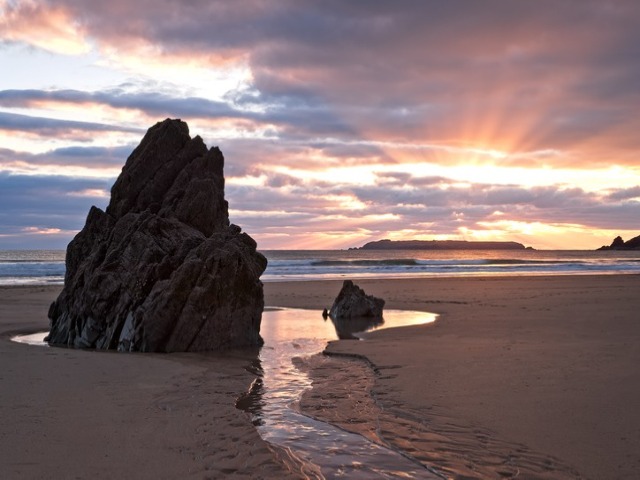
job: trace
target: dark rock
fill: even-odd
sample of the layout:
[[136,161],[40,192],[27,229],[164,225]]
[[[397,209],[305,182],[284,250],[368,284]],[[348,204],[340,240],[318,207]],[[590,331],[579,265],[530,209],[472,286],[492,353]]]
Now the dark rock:
[[621,236],[617,236],[614,240],[610,246],[610,248],[618,248],[623,247],[625,242],[624,241]]
[[609,246],[602,246],[597,250],[636,250],[640,249],[640,236],[635,237],[625,242],[620,236],[617,236]]
[[366,295],[362,289],[349,280],[345,280],[342,288],[335,300],[330,310],[330,316],[335,319],[341,319],[359,317],[374,317],[378,318],[382,317],[382,313],[385,302],[384,300],[370,295]]
[[632,249],[640,249],[640,236],[637,236],[625,242],[624,246],[627,248]]
[[51,330],[47,340],[50,344],[86,348],[157,352],[216,350],[233,347],[261,345],[259,331],[263,306],[263,286],[259,279],[268,262],[256,249],[256,242],[237,226],[229,224],[227,203],[224,197],[223,156],[218,148],[207,149],[200,137],[190,138],[186,122],[167,119],[151,128],[128,159],[111,192],[111,201],[105,212],[93,206],[89,212],[85,226],[67,247],[65,287],[49,311]]

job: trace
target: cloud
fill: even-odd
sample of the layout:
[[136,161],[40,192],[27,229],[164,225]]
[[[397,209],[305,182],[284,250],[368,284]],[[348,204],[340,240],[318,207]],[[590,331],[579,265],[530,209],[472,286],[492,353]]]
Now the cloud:
[[0,37],[6,41],[19,42],[24,42],[51,52],[70,55],[84,54],[90,50],[90,46],[85,37],[80,21],[74,17],[68,9],[61,5],[47,5],[33,1],[26,1],[12,2],[7,0],[0,2]]
[[[95,92],[72,90],[0,90],[0,106],[7,108],[54,108],[66,105],[72,105],[78,108],[97,107],[108,107],[117,110],[142,112],[147,119],[180,118],[187,120],[199,119],[210,120],[245,121],[237,127],[249,129],[259,126],[281,127],[278,136],[292,140],[304,138],[308,140],[309,135],[330,135],[339,136],[349,131],[349,127],[337,117],[322,103],[313,99],[293,96],[271,97],[260,96],[258,105],[255,98],[249,103],[246,99],[229,96],[227,101],[220,101],[199,97],[180,97],[156,91],[127,91],[121,87]],[[53,124],[57,127],[89,130],[134,132],[140,130],[133,127],[84,122],[56,121],[51,119],[35,118],[0,111],[0,128],[20,130],[47,129],[44,133],[50,132]]]
[[640,199],[640,184],[639,186],[623,189],[619,189],[609,194],[607,198],[611,201],[617,201],[633,199]]
[[203,118],[236,118],[243,115],[225,103],[199,98],[174,97],[154,91],[133,93],[118,89],[95,92],[87,92],[75,90],[32,90],[8,90],[0,91],[0,105],[7,107],[27,107],[54,103],[67,103],[81,106],[86,104],[105,105],[115,108],[141,110],[151,116],[167,116]]
[[80,146],[75,145],[51,150],[43,153],[35,154],[0,148],[0,171],[10,169],[19,165],[24,166],[30,166],[37,170],[38,166],[51,166],[60,167],[79,166],[98,169],[121,167],[134,148],[134,145],[129,145],[114,147],[88,146]]
[[24,115],[0,111],[0,130],[36,133],[41,136],[52,137],[63,135],[72,137],[77,132],[116,132],[139,133],[145,130],[133,127],[127,127],[97,123],[49,118]]
[[[634,94],[638,76],[633,48],[640,38],[635,26],[640,10],[633,1],[616,2],[615,7],[591,0],[580,3],[545,1],[534,4],[491,2],[442,5],[438,2],[396,2],[392,5],[376,2],[282,2],[254,1],[233,5],[223,2],[190,2],[188,6],[167,1],[126,3],[121,0],[98,5],[69,0],[56,3],[56,8],[67,10],[98,45],[114,45],[122,52],[134,50],[142,43],[155,46],[155,55],[182,54],[186,58],[213,54],[247,57],[256,88],[267,98],[294,96],[320,99],[347,124],[372,135],[380,130],[413,137],[425,133],[442,140],[461,127],[470,142],[499,141],[502,135],[513,148],[566,147],[608,128],[619,112],[629,112],[628,96]],[[34,11],[24,7],[36,20],[45,16],[46,6]]]
[[[105,197],[97,194],[97,192],[109,191],[112,182],[103,180],[48,176],[34,176],[12,175],[0,172],[0,234],[18,234],[26,228],[36,228],[44,231],[54,229],[77,233],[83,225],[91,205],[96,205],[102,208],[107,207]],[[90,192],[94,192],[92,197]]]
[[[595,1],[524,3],[487,2],[443,5],[438,2],[364,2],[254,1],[233,5],[223,2],[189,2],[188,6],[171,2],[109,2],[87,8],[86,2],[68,0],[54,3],[73,17],[99,48],[116,48],[120,53],[137,52],[139,58],[171,55],[177,69],[190,59],[214,55],[244,58],[250,70],[253,88],[230,92],[226,102],[198,97],[176,98],[154,91],[132,94],[124,92],[52,92],[48,97],[77,102],[91,101],[117,108],[138,108],[152,115],[237,119],[280,126],[282,138],[311,140],[309,134],[415,144],[433,143],[502,150],[510,155],[506,163],[528,166],[561,165],[579,169],[586,165],[633,164],[639,144],[635,133],[640,126],[633,109],[640,73],[632,46],[640,42],[636,27],[640,9],[633,1],[620,1],[613,5]],[[464,161],[464,152],[437,157],[440,162]],[[45,4],[37,12],[25,7],[36,19],[54,6]],[[140,44],[155,46],[141,54]],[[259,107],[250,112],[242,107]]]

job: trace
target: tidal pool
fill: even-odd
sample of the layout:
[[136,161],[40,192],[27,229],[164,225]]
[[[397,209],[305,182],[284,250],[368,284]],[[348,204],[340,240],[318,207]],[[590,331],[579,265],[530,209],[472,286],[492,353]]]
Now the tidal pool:
[[407,326],[434,322],[436,314],[420,312],[385,310],[383,322],[368,322],[364,319],[349,321],[334,322],[330,319],[324,320],[319,312],[299,309],[267,309],[262,315],[261,334],[266,342],[251,370],[258,375],[249,392],[238,400],[237,407],[252,414],[254,423],[262,438],[288,453],[298,471],[308,478],[346,478],[353,479],[398,478],[434,479],[443,477],[398,452],[374,443],[359,435],[347,432],[337,427],[311,418],[297,411],[295,407],[303,392],[312,387],[309,376],[294,366],[293,358],[313,355],[322,352],[328,341],[340,338],[357,338],[360,333],[376,329]]

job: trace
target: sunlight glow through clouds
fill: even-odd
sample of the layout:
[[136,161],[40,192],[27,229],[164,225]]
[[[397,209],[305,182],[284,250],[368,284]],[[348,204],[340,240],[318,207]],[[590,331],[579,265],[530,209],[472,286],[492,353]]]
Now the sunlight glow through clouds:
[[[491,222],[478,222],[485,230],[465,231],[468,236],[478,240],[501,239],[505,240],[512,239],[528,244],[535,242],[538,248],[553,249],[567,249],[566,241],[567,231],[576,236],[580,235],[592,237],[591,241],[600,238],[613,238],[618,235],[625,235],[627,239],[635,235],[635,230],[593,230],[585,229],[583,225],[573,224],[546,224],[539,222],[525,222],[514,220],[503,220]],[[584,248],[581,244],[572,247],[577,249]]]
[[105,198],[110,198],[110,191],[99,189],[84,189],[86,190],[71,192],[67,193],[68,196],[77,197]]
[[104,56],[97,65],[122,71],[126,74],[142,78],[155,79],[161,78],[163,82],[174,86],[174,93],[179,93],[185,96],[198,96],[210,99],[223,99],[225,94],[231,91],[240,90],[251,84],[252,79],[251,72],[244,59],[233,59],[217,58],[213,55],[207,55],[195,56],[186,52],[179,55],[160,52],[149,46],[143,46],[124,53],[120,50],[106,51]]
[[31,227],[27,227],[23,229],[24,233],[40,235],[54,235],[59,234],[63,231],[57,228],[45,228]]

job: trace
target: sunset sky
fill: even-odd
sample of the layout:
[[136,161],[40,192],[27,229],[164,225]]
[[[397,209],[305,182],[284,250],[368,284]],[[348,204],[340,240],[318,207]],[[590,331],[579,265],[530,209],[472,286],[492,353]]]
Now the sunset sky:
[[168,117],[182,119],[211,146],[219,146],[225,156],[226,192],[232,220],[256,239],[260,248],[315,249],[344,248],[383,238],[410,239],[514,240],[536,248],[598,248],[620,234],[625,240],[640,233],[640,1],[486,0],[434,1],[289,0],[269,1],[70,0],[40,1],[0,0],[0,248],[63,248],[82,226],[91,204],[106,208],[111,186],[131,151],[151,125]]

